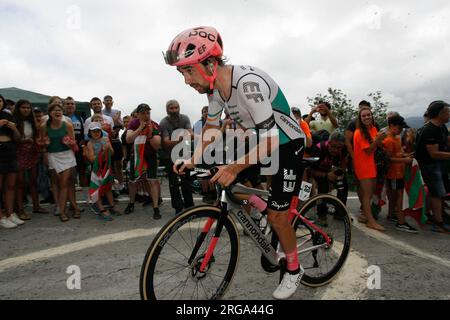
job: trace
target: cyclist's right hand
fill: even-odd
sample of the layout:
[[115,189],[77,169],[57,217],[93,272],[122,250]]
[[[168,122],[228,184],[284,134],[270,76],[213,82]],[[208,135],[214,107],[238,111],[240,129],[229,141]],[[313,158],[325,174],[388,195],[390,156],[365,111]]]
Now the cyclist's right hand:
[[190,160],[187,160],[177,159],[173,166],[173,172],[179,175],[184,175],[185,173],[184,171],[189,169],[193,169],[194,167]]

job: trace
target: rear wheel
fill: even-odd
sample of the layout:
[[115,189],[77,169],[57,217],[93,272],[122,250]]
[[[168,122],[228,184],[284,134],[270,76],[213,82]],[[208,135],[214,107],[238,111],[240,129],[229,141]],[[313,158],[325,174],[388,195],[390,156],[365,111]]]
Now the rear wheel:
[[325,239],[321,234],[305,224],[296,215],[292,224],[296,233],[299,256],[299,260],[305,271],[305,273],[302,278],[302,284],[312,287],[316,287],[324,285],[330,282],[336,276],[343,266],[349,253],[351,241],[351,225],[349,216],[345,205],[336,197],[326,194],[322,194],[314,197],[306,201],[299,210],[299,213],[319,227],[331,238],[331,245],[322,247],[302,253],[303,250],[326,243]]
[[[223,228],[213,254],[204,272],[200,272],[200,266],[213,236],[218,220],[221,215],[220,209],[212,206],[198,206],[187,210],[167,223],[156,236],[149,248],[143,262],[140,279],[140,291],[142,300],[195,300],[220,299],[224,294],[233,277],[237,264],[239,253],[238,233],[234,223],[229,216],[225,219]],[[209,222],[213,223],[207,232],[203,232],[205,225]]]

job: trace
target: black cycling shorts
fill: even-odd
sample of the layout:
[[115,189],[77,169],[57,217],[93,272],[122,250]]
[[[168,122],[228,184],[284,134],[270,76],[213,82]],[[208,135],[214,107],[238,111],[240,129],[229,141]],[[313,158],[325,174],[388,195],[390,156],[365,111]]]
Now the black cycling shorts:
[[268,208],[275,211],[279,211],[279,212],[288,210],[293,196],[297,196],[299,192],[302,180],[303,173],[303,169],[301,165],[301,161],[304,151],[304,139],[302,138],[290,142],[280,146],[279,153],[279,168],[277,173],[272,176],[271,185],[269,191]]

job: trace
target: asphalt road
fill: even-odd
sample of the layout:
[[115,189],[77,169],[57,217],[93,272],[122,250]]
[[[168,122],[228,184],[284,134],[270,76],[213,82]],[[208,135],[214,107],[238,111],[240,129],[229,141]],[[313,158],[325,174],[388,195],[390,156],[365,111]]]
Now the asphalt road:
[[[81,205],[86,210],[80,219],[63,223],[51,214],[36,214],[24,225],[12,230],[0,229],[0,300],[19,299],[62,299],[75,300],[139,299],[139,279],[141,264],[148,247],[157,231],[175,214],[166,197],[161,208],[162,220],[153,221],[151,208],[137,204],[134,213],[117,217],[111,222],[98,221],[85,204]],[[351,252],[343,270],[332,283],[324,287],[314,289],[301,286],[291,299],[450,299],[450,235],[434,233],[427,227],[418,234],[409,234],[396,231],[394,223],[385,221],[385,208],[379,221],[387,228],[387,232],[382,233],[369,229],[355,221],[353,227]],[[241,233],[241,248],[238,272],[226,294],[226,300],[269,300],[277,284],[278,274],[266,274],[259,265],[259,253],[255,251],[253,243]],[[347,205],[354,216],[360,203],[351,195]],[[72,277],[77,271],[81,272],[80,283],[74,282]],[[123,211],[128,200],[122,196],[119,206]],[[163,197],[169,196],[166,181],[163,185]],[[379,275],[379,282],[372,281],[374,275]],[[82,193],[77,194],[82,199]]]

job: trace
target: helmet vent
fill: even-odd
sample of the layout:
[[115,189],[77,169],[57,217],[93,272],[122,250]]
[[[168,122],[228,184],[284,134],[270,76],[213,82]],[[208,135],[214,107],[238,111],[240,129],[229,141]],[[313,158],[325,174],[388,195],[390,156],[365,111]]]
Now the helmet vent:
[[193,55],[195,51],[194,51],[196,47],[194,44],[190,43],[186,48],[185,55],[184,53],[185,58],[187,58]]

